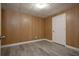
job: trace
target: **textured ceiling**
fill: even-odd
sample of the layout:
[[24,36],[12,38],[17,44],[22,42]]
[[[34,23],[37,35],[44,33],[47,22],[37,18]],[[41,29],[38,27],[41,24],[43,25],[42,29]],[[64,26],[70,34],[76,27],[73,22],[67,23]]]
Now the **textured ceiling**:
[[4,9],[8,8],[12,9],[16,11],[19,11],[20,12],[29,14],[40,17],[45,17],[57,14],[58,13],[62,12],[70,8],[78,5],[79,4],[66,3],[48,3],[48,6],[46,8],[40,9],[35,7],[35,3],[9,3],[5,4],[2,4],[2,8],[6,8]]

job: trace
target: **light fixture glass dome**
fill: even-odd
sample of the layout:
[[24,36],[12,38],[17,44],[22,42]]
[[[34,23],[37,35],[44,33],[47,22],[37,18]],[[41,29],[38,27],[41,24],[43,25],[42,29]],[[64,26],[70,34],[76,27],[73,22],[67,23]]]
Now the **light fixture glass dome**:
[[44,8],[45,8],[49,5],[46,3],[39,3],[35,4],[36,7],[41,9]]

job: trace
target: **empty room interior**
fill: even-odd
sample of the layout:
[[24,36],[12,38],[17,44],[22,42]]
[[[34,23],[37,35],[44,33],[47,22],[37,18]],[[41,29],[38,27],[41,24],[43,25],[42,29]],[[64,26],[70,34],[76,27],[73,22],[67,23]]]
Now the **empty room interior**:
[[1,46],[0,50],[1,54],[0,55],[3,56],[79,56],[79,4],[77,3],[1,3],[0,6],[1,6],[0,9],[0,48]]

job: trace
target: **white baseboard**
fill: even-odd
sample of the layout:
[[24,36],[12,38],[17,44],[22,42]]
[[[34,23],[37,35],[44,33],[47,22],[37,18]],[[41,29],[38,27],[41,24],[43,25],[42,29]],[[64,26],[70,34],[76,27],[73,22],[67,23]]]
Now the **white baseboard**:
[[1,46],[1,48],[14,46],[19,45],[25,44],[29,43],[36,42],[44,40],[51,42],[50,40],[46,39],[37,39],[39,40],[35,40],[23,42],[16,43],[4,45]]
[[79,51],[79,48],[71,47],[73,46],[66,45],[66,47],[74,50]]
[[52,40],[46,39],[45,40],[49,42],[54,42]]

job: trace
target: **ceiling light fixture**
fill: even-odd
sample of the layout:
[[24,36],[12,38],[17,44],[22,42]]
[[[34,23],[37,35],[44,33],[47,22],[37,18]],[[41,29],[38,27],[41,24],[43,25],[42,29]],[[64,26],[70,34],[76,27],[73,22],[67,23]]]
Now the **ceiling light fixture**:
[[36,7],[41,9],[44,8],[45,8],[49,5],[46,3],[39,3],[35,4]]

